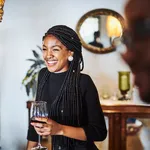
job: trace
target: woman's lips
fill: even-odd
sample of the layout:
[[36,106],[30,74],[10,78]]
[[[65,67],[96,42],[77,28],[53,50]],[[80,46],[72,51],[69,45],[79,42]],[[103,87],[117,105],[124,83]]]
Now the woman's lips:
[[48,66],[52,66],[56,65],[58,61],[54,60],[50,61],[46,61],[48,65]]

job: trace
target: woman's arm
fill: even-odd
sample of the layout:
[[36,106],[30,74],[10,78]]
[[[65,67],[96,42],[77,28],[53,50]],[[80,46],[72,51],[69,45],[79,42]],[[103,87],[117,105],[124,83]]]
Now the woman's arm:
[[50,119],[46,120],[43,118],[36,118],[36,120],[46,122],[45,124],[41,123],[31,123],[31,125],[33,125],[37,133],[42,136],[43,135],[61,135],[71,138],[79,140],[86,141],[86,136],[84,131],[83,128],[79,127],[74,127],[70,126],[62,125]]
[[85,101],[84,104],[86,105],[87,111],[87,115],[88,123],[83,126],[83,128],[85,132],[87,139],[87,141],[102,141],[106,138],[107,134],[107,131],[104,116],[100,103],[98,92],[96,87],[90,76],[86,75],[82,75],[81,82],[81,88],[84,89],[84,97]]
[[83,128],[79,127],[75,127],[62,125],[62,135],[68,137],[79,140],[86,141],[87,139],[84,131]]

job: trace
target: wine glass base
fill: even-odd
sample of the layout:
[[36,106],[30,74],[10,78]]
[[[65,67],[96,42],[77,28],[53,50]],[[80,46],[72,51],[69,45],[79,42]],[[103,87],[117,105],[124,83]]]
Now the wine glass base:
[[48,150],[48,148],[42,146],[38,146],[31,149],[32,150]]

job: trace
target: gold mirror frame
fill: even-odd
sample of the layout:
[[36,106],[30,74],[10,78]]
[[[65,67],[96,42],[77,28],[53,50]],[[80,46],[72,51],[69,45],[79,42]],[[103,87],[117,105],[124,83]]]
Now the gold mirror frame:
[[76,31],[79,37],[84,48],[85,48],[90,51],[94,53],[100,53],[98,54],[108,53],[116,50],[116,46],[114,42],[112,42],[112,45],[110,47],[106,48],[99,48],[86,43],[81,36],[79,31],[80,31],[81,26],[85,20],[89,17],[91,17],[99,15],[109,15],[114,17],[118,19],[122,27],[122,34],[123,34],[125,26],[124,19],[120,14],[112,10],[108,9],[107,9],[101,8],[103,9],[96,9],[88,12],[81,17],[78,22],[76,26]]

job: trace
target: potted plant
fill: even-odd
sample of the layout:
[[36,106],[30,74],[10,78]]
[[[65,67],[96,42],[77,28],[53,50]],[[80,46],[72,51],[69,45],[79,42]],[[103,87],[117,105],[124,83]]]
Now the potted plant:
[[[36,94],[37,84],[37,79],[38,73],[41,68],[45,66],[44,62],[41,57],[41,55],[37,52],[35,51],[37,50],[32,50],[32,51],[34,58],[35,59],[30,58],[32,59],[27,59],[27,61],[29,61],[33,62],[33,63],[27,71],[26,75],[25,76],[22,81],[22,84],[25,86],[27,95],[30,96],[32,96],[34,98]],[[41,51],[42,51],[42,48],[39,46],[36,47]]]

